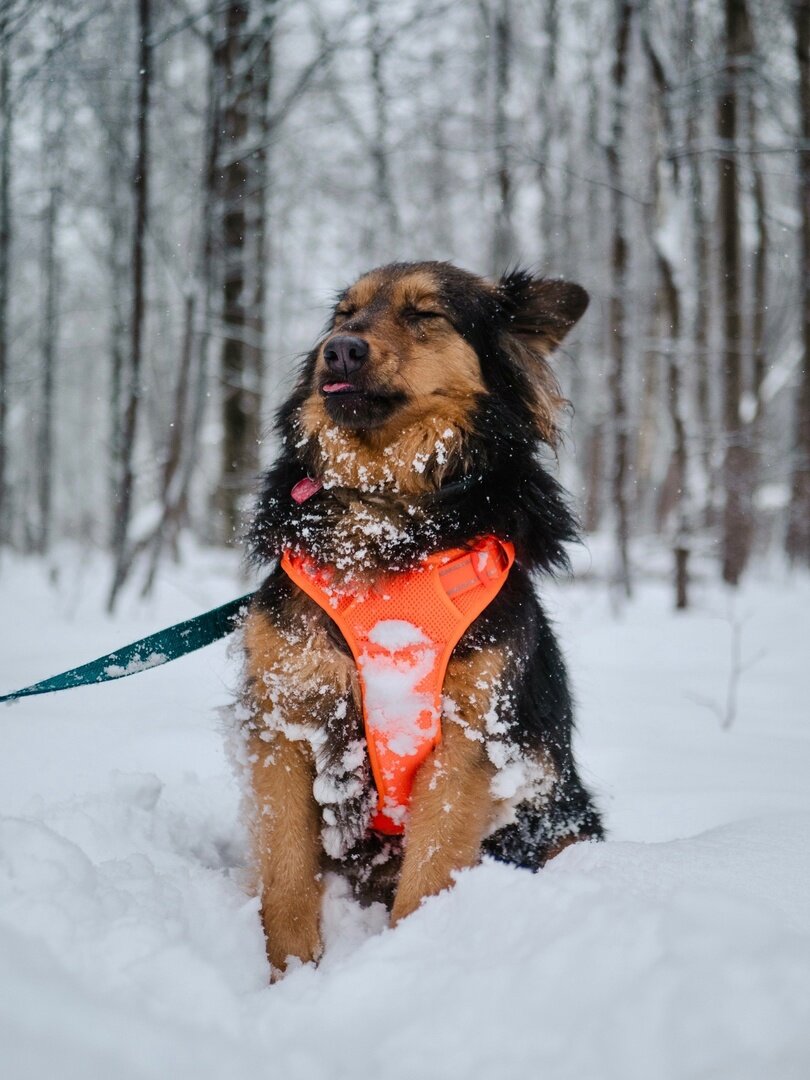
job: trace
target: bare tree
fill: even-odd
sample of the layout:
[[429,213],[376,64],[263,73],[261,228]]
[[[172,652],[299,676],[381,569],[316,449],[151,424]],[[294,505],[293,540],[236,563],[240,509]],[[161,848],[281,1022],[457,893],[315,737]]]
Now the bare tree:
[[659,349],[665,363],[666,396],[673,439],[672,460],[663,494],[667,496],[667,510],[674,511],[675,523],[673,548],[674,562],[675,606],[679,611],[688,608],[689,563],[692,523],[690,511],[689,442],[687,434],[687,412],[684,371],[683,304],[675,259],[666,239],[672,235],[671,218],[683,200],[681,188],[683,180],[681,167],[673,154],[677,138],[676,126],[671,107],[671,92],[676,83],[676,75],[658,49],[650,28],[649,20],[645,20],[644,42],[650,63],[653,111],[659,118],[658,156],[653,175],[655,221],[651,222],[650,234],[652,239],[659,282],[655,308]]
[[555,264],[557,245],[556,240],[558,207],[555,202],[556,187],[551,169],[552,157],[559,102],[556,91],[559,24],[558,0],[546,0],[543,10],[542,30],[543,34],[543,49],[540,68],[540,82],[538,96],[538,108],[541,126],[538,147],[538,159],[537,178],[541,198],[540,219],[540,240],[546,264],[550,266]]
[[489,22],[492,41],[492,134],[497,198],[493,222],[491,266],[494,273],[499,274],[507,269],[515,254],[515,242],[513,218],[515,194],[512,164],[511,135],[507,108],[510,89],[513,58],[513,16],[511,0],[493,0],[489,14]]
[[791,559],[810,566],[810,1],[794,0],[793,9],[796,54],[799,72],[797,101],[800,120],[799,182],[798,189],[801,224],[799,273],[801,326],[803,362],[796,399],[796,419],[788,526],[786,537],[786,550]]
[[220,475],[215,500],[219,516],[219,539],[228,543],[239,529],[242,499],[252,490],[259,463],[258,453],[264,364],[264,253],[266,231],[267,146],[269,130],[268,110],[273,59],[272,45],[277,3],[264,3],[261,18],[251,19],[250,3],[230,3],[225,11],[215,53],[222,89],[221,196],[223,273],[222,312],[224,331],[221,358],[223,436]]
[[[585,428],[584,479],[585,497],[583,524],[586,532],[596,532],[601,526],[611,494],[607,480],[612,466],[610,461],[611,451],[612,426],[609,421],[610,406],[600,396],[594,401],[592,391],[586,400],[593,412]],[[602,139],[600,139],[601,111],[601,90],[596,69],[598,58],[598,45],[594,45],[587,54],[586,80],[587,142],[592,151],[589,159],[594,172],[602,179],[605,163],[602,159]],[[586,193],[585,219],[588,235],[593,238],[599,237],[605,212],[604,185],[599,183],[588,183]],[[597,329],[600,352],[609,356],[613,346],[606,320],[602,319]],[[595,161],[594,150],[601,160]],[[572,267],[571,274],[579,272]]]
[[8,437],[7,424],[9,393],[9,365],[8,361],[9,341],[9,301],[12,233],[11,228],[11,169],[13,109],[11,79],[12,22],[16,13],[10,4],[0,4],[0,545],[9,539],[10,495],[8,484]]
[[694,283],[691,340],[695,375],[694,386],[700,462],[702,466],[704,491],[703,524],[711,525],[714,498],[713,429],[710,390],[712,375],[709,341],[710,269],[709,227],[703,169],[703,156],[700,151],[702,99],[699,82],[695,83],[694,73],[700,60],[696,45],[700,37],[697,15],[697,0],[688,0],[685,11],[683,38],[691,62],[685,71],[688,77],[687,88],[685,147],[689,151],[683,164],[688,177],[685,189],[691,233],[691,254]]
[[[131,292],[131,241],[130,237],[133,208],[130,191],[131,163],[127,137],[133,104],[129,81],[123,80],[105,93],[96,95],[93,104],[99,116],[106,148],[104,160],[106,245],[105,258],[109,301],[108,332],[109,440],[110,452],[108,474],[111,513],[109,523],[110,544],[115,544],[121,479],[124,472],[124,391],[127,368],[129,308]],[[111,34],[109,48],[123,65],[128,44],[123,34]]]
[[738,121],[740,109],[740,87],[746,61],[753,53],[753,38],[745,0],[724,0],[724,66],[717,106],[717,130],[719,142],[717,215],[720,252],[720,291],[723,325],[723,412],[724,454],[723,477],[725,499],[722,527],[722,575],[727,584],[738,584],[749,556],[752,537],[752,517],[750,467],[750,430],[742,414],[744,386],[743,348],[743,328],[741,312],[742,272],[738,164]]
[[[61,261],[57,246],[60,214],[63,191],[65,113],[65,79],[53,79],[43,95],[43,173],[47,181],[43,223],[42,252],[42,276],[44,280],[44,307],[41,328],[41,403],[37,436],[37,480],[39,511],[37,546],[42,553],[50,547],[52,519],[52,497],[54,458],[55,375],[59,348]],[[57,42],[62,34],[61,13],[56,11],[52,25]]]
[[145,316],[146,258],[145,250],[148,212],[149,124],[150,95],[152,74],[151,0],[138,0],[138,97],[136,131],[136,153],[132,186],[134,210],[132,245],[132,297],[128,381],[122,431],[121,464],[113,539],[114,574],[107,606],[112,610],[130,567],[132,555],[129,544],[129,531],[134,491],[134,455],[138,415],[142,394],[141,373]]
[[630,528],[627,484],[630,461],[630,435],[625,383],[625,369],[627,344],[626,307],[628,260],[627,228],[621,164],[625,127],[627,61],[635,12],[633,0],[614,0],[615,18],[612,73],[612,118],[610,142],[607,151],[611,212],[611,290],[609,312],[611,339],[611,364],[609,378],[611,409],[610,421],[613,439],[612,478],[616,549],[615,583],[628,598],[631,594],[631,576],[629,554]]

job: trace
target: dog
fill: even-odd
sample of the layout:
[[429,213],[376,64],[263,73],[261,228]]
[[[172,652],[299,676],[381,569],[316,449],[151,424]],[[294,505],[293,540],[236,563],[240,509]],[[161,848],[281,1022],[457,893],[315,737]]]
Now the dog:
[[[600,815],[579,777],[572,754],[572,702],[563,658],[532,579],[567,568],[566,543],[577,539],[577,522],[543,460],[558,443],[563,396],[547,359],[587,309],[588,295],[579,285],[515,270],[493,282],[444,262],[393,263],[368,272],[338,296],[327,330],[304,361],[293,391],[278,413],[280,456],[265,476],[249,534],[250,555],[270,572],[252,602],[243,629],[245,669],[240,712],[251,790],[253,842],[268,958],[277,977],[292,958],[316,962],[321,952],[320,911],[324,871],[337,871],[348,878],[361,902],[385,901],[394,924],[417,909],[423,899],[451,886],[455,874],[484,855],[535,871],[571,842],[603,837]],[[515,558],[498,592],[464,632],[446,663],[437,736],[414,773],[403,830],[374,828],[380,798],[371,766],[358,661],[327,602],[314,598],[278,563],[282,553],[328,571],[329,588],[355,595],[421,567],[438,552],[471,550],[480,537],[491,537]]]

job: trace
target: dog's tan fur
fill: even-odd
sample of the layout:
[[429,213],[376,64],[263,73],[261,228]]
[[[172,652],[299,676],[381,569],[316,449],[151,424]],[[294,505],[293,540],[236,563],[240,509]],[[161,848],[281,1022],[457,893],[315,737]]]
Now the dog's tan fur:
[[320,925],[321,887],[321,850],[319,810],[312,796],[314,768],[309,744],[303,741],[292,741],[282,734],[277,734],[268,742],[254,736],[249,742],[253,794],[257,807],[254,825],[254,845],[260,882],[262,920],[271,968],[277,972],[283,971],[290,956],[298,957],[305,962],[318,959],[321,951]]
[[495,770],[487,758],[482,743],[469,739],[458,725],[445,721],[442,726],[442,741],[417,774],[413,790],[403,863],[391,917],[393,924],[414,911],[425,897],[433,895],[450,886],[455,872],[477,863],[482,841],[493,815],[493,802],[489,786]]
[[[324,706],[323,686],[331,687],[333,700],[359,692],[353,659],[335,647],[314,603],[302,595],[291,600],[290,617],[283,631],[260,613],[252,613],[245,622],[244,639],[249,706],[254,721],[248,744],[255,811],[253,839],[261,890],[262,916],[270,964],[277,971],[284,971],[288,955],[314,961],[320,953],[321,844],[320,811],[313,797],[314,763],[310,743],[300,736],[313,725]],[[262,722],[265,714],[275,711],[283,717],[283,730],[276,730]]]

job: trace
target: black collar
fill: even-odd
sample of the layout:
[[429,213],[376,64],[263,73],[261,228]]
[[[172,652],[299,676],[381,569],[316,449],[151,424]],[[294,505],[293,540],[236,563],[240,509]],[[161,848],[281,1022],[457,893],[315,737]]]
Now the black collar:
[[443,498],[467,491],[483,480],[482,475],[467,475],[459,480],[440,486],[434,493],[426,493],[435,497]]

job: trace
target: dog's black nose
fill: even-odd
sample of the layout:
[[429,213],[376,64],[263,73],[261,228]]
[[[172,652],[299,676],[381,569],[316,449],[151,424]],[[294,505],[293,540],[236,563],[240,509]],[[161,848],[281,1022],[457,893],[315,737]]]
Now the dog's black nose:
[[347,376],[355,372],[368,360],[369,352],[369,347],[366,341],[358,337],[347,335],[338,335],[331,339],[324,350],[324,360],[330,371]]

